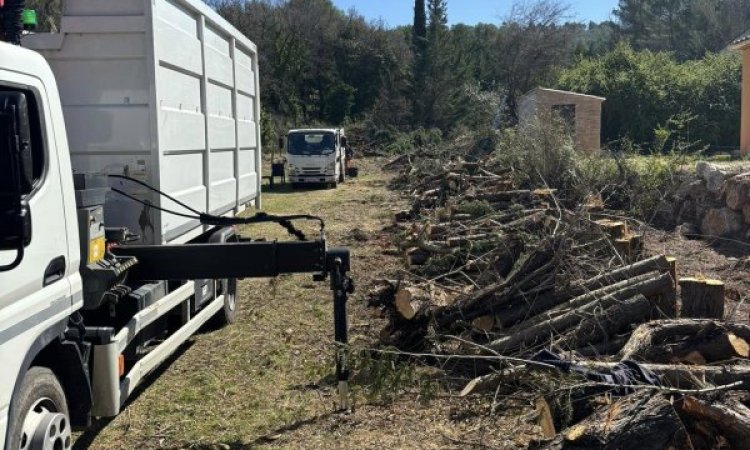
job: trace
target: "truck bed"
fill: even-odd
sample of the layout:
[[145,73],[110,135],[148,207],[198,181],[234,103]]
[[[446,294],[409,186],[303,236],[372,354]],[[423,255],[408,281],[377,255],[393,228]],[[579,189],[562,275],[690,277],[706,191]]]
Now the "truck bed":
[[[260,200],[260,144],[257,47],[200,0],[66,0],[60,33],[31,35],[24,38],[23,45],[43,53],[55,73],[62,99],[74,171],[124,174],[145,181],[198,210],[221,214],[235,214]],[[110,192],[104,209],[107,226],[125,226],[140,235],[143,243],[185,242],[203,230],[197,221],[163,213]],[[117,180],[113,185],[155,205],[187,212],[178,206],[126,181]]]

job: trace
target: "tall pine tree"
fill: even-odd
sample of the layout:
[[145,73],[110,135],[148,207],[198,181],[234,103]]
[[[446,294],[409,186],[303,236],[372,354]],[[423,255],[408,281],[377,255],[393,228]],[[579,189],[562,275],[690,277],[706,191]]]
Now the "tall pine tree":
[[427,50],[428,46],[426,13],[424,0],[415,0],[414,13],[414,21],[412,31],[412,37],[414,57],[413,67],[412,104],[413,123],[418,126],[423,124],[424,120],[424,110],[421,95],[425,88],[426,83],[427,63]]
[[434,127],[444,130],[450,129],[462,115],[465,102],[465,86],[468,80],[470,67],[464,57],[468,56],[454,47],[448,25],[446,0],[429,0],[427,8],[429,20],[427,31],[427,39],[425,89],[420,93],[423,110],[423,126],[428,127]]

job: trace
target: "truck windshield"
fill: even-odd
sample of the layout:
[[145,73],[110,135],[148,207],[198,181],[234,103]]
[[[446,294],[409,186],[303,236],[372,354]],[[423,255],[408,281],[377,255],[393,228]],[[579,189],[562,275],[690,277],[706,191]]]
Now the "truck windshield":
[[333,133],[294,133],[289,135],[288,140],[288,153],[292,155],[323,155],[332,154],[335,149],[335,142]]

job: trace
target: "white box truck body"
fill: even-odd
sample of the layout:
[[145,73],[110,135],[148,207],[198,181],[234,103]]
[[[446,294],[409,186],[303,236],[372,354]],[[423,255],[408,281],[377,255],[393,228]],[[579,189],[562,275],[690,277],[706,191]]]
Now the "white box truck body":
[[[126,174],[144,181],[196,209],[217,214],[233,214],[260,200],[259,90],[257,47],[200,0],[66,0],[59,33],[30,35],[23,39],[23,46],[40,52],[50,65],[57,81],[64,111],[74,172],[100,172]],[[111,193],[104,208],[108,226],[126,226],[148,243],[185,242],[203,231],[196,221],[158,211]],[[185,210],[132,183],[118,182],[121,188],[157,206]]]

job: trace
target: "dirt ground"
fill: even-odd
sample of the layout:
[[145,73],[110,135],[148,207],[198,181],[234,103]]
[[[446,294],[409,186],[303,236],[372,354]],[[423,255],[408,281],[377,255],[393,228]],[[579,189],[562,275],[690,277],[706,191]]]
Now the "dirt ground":
[[[533,399],[522,396],[458,398],[455,393],[467,380],[433,384],[427,370],[407,371],[395,363],[368,366],[355,377],[355,408],[350,414],[335,413],[332,373],[332,302],[327,283],[314,283],[308,275],[241,281],[239,303],[241,310],[237,323],[227,328],[203,333],[193,338],[157,373],[152,375],[118,417],[79,437],[75,449],[240,449],[265,448],[314,449],[506,449],[525,448],[530,440],[539,437],[540,429],[534,424]],[[270,213],[308,213],[320,215],[326,220],[329,243],[349,246],[353,254],[353,274],[358,290],[349,303],[351,341],[357,349],[370,347],[384,322],[366,307],[366,294],[375,279],[395,276],[401,262],[393,253],[388,229],[393,212],[403,208],[406,202],[387,188],[389,175],[379,170],[380,160],[361,161],[361,176],[336,189],[291,190],[283,187],[264,193],[263,208]],[[726,280],[730,299],[728,315],[739,322],[748,322],[750,283],[746,275],[750,266],[750,246],[728,240],[714,243],[686,240],[673,232],[644,229],[648,252],[677,256],[679,276],[703,276]],[[267,226],[242,229],[248,236],[286,239],[284,230]],[[310,235],[316,231],[310,226],[305,229]]]
[[646,240],[646,251],[651,254],[663,254],[677,258],[677,277],[691,277],[715,279],[723,281],[726,287],[726,296],[725,319],[731,321],[739,323],[750,323],[749,317],[750,311],[750,244],[741,241],[729,239],[717,239],[713,241],[695,240],[688,240],[675,231],[665,231],[647,227],[642,230]]

